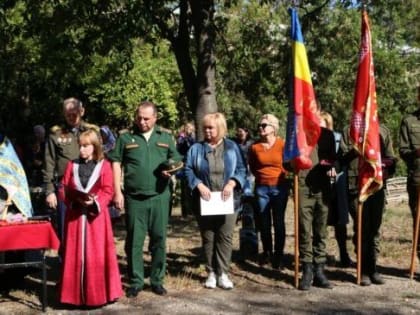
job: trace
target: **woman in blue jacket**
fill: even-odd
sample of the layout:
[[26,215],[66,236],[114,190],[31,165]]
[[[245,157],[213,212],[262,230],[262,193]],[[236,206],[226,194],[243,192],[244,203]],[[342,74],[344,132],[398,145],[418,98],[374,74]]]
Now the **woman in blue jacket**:
[[[227,130],[226,118],[220,112],[204,115],[203,122],[204,140],[193,145],[188,152],[185,171],[189,186],[193,193],[195,209],[200,209],[199,198],[209,201],[211,197],[211,192],[220,192],[222,201],[232,197],[238,201],[240,197],[240,191],[245,182],[246,174],[246,167],[239,148],[235,142],[226,138]],[[233,289],[233,284],[228,275],[232,251],[232,236],[237,214],[216,215],[206,216],[196,213],[202,239],[208,277],[204,286],[211,289],[218,286],[224,289]]]

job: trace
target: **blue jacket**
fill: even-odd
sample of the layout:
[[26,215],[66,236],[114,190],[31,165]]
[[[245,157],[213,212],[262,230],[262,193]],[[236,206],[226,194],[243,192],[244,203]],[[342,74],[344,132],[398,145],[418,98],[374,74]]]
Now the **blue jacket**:
[[[193,145],[188,152],[185,168],[185,174],[187,178],[188,184],[193,192],[197,186],[201,182],[210,188],[209,165],[207,158],[207,154],[213,149],[205,142],[198,142]],[[231,179],[235,180],[237,184],[235,190],[241,189],[244,186],[246,178],[246,168],[239,147],[234,141],[225,138],[223,143],[224,147],[224,185]]]

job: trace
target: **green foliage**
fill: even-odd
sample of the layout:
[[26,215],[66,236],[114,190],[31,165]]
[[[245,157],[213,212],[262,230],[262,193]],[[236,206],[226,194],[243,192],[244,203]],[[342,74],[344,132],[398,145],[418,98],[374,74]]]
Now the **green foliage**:
[[[61,119],[61,100],[72,95],[81,98],[87,105],[88,119],[99,124],[106,123],[116,127],[125,127],[131,123],[131,115],[140,100],[150,99],[159,104],[162,115],[160,124],[173,129],[196,114],[199,87],[212,77],[198,77],[200,33],[196,29],[204,25],[199,5],[209,4],[202,1],[149,1],[93,0],[31,1],[18,0],[0,2],[0,93],[1,127],[12,133],[22,131],[36,123],[52,124]],[[216,69],[216,94],[219,110],[226,113],[231,132],[239,125],[254,129],[260,114],[272,112],[285,125],[289,90],[289,74],[291,50],[289,36],[290,20],[287,11],[291,1],[221,1],[214,3],[214,20],[208,22],[216,31],[215,47]],[[316,94],[323,108],[331,112],[335,118],[336,129],[341,129],[348,124],[352,103],[360,42],[360,1],[343,0],[339,1],[309,0],[300,2],[298,8]],[[396,145],[401,116],[415,108],[415,87],[419,81],[419,18],[420,2],[415,0],[367,1],[372,34],[378,101],[382,120],[392,131]]]
[[109,75],[115,73],[114,66],[119,64],[118,60],[109,56],[103,57],[96,54],[93,58],[93,66],[83,80],[90,103],[101,105],[101,109],[104,113],[105,121],[109,124],[120,127],[127,127],[131,125],[135,109],[141,100],[150,100],[157,104],[161,115],[160,124],[173,129],[177,127],[178,121],[177,99],[181,91],[179,76],[173,56],[168,50],[168,46],[164,41],[157,42],[155,47],[138,40],[133,46],[133,52],[131,56],[132,68],[118,73],[114,78]]
[[334,126],[337,130],[341,130],[348,124],[351,110],[355,78],[356,77],[358,52],[360,33],[360,23],[358,20],[359,15],[357,11],[353,9],[345,9],[338,7],[325,8],[322,13],[318,16],[317,23],[306,24],[304,16],[302,23],[310,26],[309,31],[303,29],[308,56],[310,68],[312,72],[312,79],[316,94],[322,109],[331,112],[335,119]]
[[[150,99],[159,104],[163,113],[162,124],[173,127],[177,116],[175,105],[179,97],[180,83],[173,57],[168,50],[168,44],[162,44],[160,39],[153,37],[153,32],[148,32],[149,27],[144,17],[139,18],[139,2],[103,1],[77,1],[68,0],[59,2],[43,1],[17,1],[0,4],[0,86],[0,106],[3,122],[0,126],[9,134],[26,133],[34,123],[43,123],[48,126],[62,120],[61,105],[62,99],[71,96],[79,97],[87,106],[87,119],[101,125],[105,122],[111,125],[122,126],[128,125],[133,106],[143,99]],[[139,44],[138,36],[147,33],[147,40],[154,39],[155,45]]]
[[224,27],[226,33],[218,43],[217,50],[218,62],[218,102],[220,109],[227,113],[227,117],[232,117],[230,126],[233,131],[238,126],[245,126],[256,132],[256,125],[260,115],[266,113],[272,113],[284,119],[287,109],[287,73],[289,63],[285,59],[283,54],[287,46],[286,30],[288,21],[287,12],[279,10],[277,12],[269,5],[261,5],[259,1],[250,1],[245,5],[241,4],[229,7],[223,15],[230,17]]
[[[303,30],[311,69],[313,74],[313,82],[322,107],[333,114],[335,118],[335,128],[340,130],[349,123],[357,71],[358,53],[360,45],[360,36],[361,14],[358,8],[346,8],[346,4],[337,3],[332,7],[325,7],[315,20],[318,23],[302,23],[309,27]],[[412,14],[409,7],[402,6],[400,1],[391,1],[393,5],[389,7],[375,1],[369,9],[370,26],[371,31],[379,111],[383,122],[391,129],[395,144],[397,141],[399,124],[403,115],[413,109],[415,105],[415,91],[414,87],[418,81],[418,74],[415,69],[419,61],[419,53],[406,53],[404,49],[408,47],[416,47],[418,43],[407,40],[406,32],[402,22]],[[388,13],[389,17],[382,18]]]

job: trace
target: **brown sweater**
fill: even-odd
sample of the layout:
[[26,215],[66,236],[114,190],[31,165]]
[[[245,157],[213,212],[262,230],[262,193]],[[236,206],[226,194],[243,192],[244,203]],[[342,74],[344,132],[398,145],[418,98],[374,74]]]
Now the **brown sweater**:
[[266,149],[261,142],[257,142],[252,145],[249,151],[249,164],[251,171],[255,177],[255,183],[260,185],[264,185],[275,186],[281,183],[284,179],[285,171],[282,166],[283,158],[284,140],[280,138],[277,138],[274,144],[270,149]]

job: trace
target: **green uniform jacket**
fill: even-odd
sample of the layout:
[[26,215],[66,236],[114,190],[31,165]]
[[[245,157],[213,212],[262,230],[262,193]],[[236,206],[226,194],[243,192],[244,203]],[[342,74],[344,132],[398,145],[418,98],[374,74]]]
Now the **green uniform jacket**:
[[[321,128],[321,133],[316,146],[312,152],[310,157],[312,162],[313,167],[307,170],[303,170],[299,172],[299,182],[300,186],[305,185],[310,189],[312,193],[317,193],[323,191],[325,191],[330,188],[330,179],[327,175],[327,172],[331,167],[336,160],[335,140],[333,132],[325,128]],[[328,161],[331,165],[321,165],[320,161]]]
[[[349,126],[344,128],[343,135],[340,145],[340,151],[341,155],[340,159],[340,163],[347,166],[348,178],[348,187],[350,192],[357,193],[358,189],[358,159],[359,155],[353,148],[350,138],[349,134],[350,130]],[[390,130],[384,125],[380,124],[379,133],[380,131],[380,137],[381,157],[383,165],[384,165],[385,160],[393,160],[392,164],[389,164],[385,167],[383,167],[384,174],[384,188],[386,185],[386,179],[391,176],[392,176],[395,171],[395,166],[396,160],[393,148],[391,134]]]
[[350,130],[349,126],[346,126],[343,131],[341,140],[339,154],[340,152],[340,166],[347,166],[347,171],[348,187],[351,192],[357,193],[358,187],[358,154],[356,150],[354,150],[353,146],[350,139],[350,133],[349,135]]
[[54,186],[55,182],[61,180],[63,175],[68,161],[76,159],[79,155],[78,135],[82,132],[91,129],[99,132],[99,127],[93,124],[90,124],[83,121],[77,129],[64,125],[59,126],[57,125],[52,127],[45,147],[45,165],[43,173],[43,180],[46,190],[47,195],[55,191],[55,187]]
[[120,162],[124,172],[124,192],[131,195],[139,195],[152,196],[162,193],[168,186],[168,179],[161,176],[161,171],[165,166],[169,159],[177,162],[182,160],[182,156],[177,151],[175,142],[171,134],[159,127],[155,127],[148,142],[135,126],[133,131],[122,133],[117,140],[115,147],[108,155],[109,159],[114,162]]
[[403,119],[401,123],[400,129],[399,142],[399,153],[401,157],[407,165],[408,179],[408,183],[412,185],[419,186],[420,184],[420,158],[416,152],[420,147],[420,110],[417,110]]

